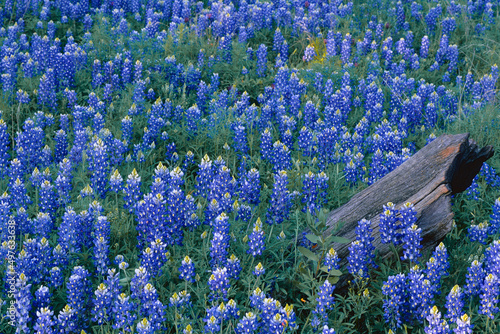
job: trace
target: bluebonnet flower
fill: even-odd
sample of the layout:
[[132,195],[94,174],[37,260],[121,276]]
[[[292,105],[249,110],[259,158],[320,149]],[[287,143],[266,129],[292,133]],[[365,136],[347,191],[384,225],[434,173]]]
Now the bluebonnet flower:
[[288,182],[288,176],[286,171],[283,170],[275,174],[275,181],[271,198],[270,206],[266,215],[268,224],[281,224],[284,220],[288,218],[289,213],[292,206],[292,201],[291,203],[292,196],[287,188]]
[[195,135],[198,130],[198,124],[202,116],[202,112],[201,111],[196,104],[187,109],[187,110],[185,114],[186,118],[186,122],[188,129],[188,130],[191,135]]
[[274,34],[273,41],[273,51],[279,52],[284,41],[285,41],[280,29],[277,27]]
[[71,198],[70,194],[72,190],[71,177],[71,176],[64,175],[64,174],[60,172],[57,177],[55,181],[56,188],[58,197],[58,203],[63,206],[65,206],[71,202]]
[[258,328],[258,323],[256,314],[255,314],[251,312],[247,312],[244,317],[240,320],[237,326],[236,331],[238,334],[248,334],[255,333],[255,332]]
[[265,295],[259,287],[258,287],[251,293],[253,294],[249,297],[250,299],[250,303],[251,307],[260,309],[262,305]]
[[493,211],[491,215],[490,214],[489,229],[489,234],[491,235],[500,233],[500,198],[496,199],[494,204],[493,207]]
[[421,255],[419,250],[422,246],[420,244],[422,240],[421,233],[421,228],[414,224],[404,230],[403,242],[403,246],[404,252],[401,258],[404,260],[408,260],[418,263],[418,259]]
[[333,248],[330,248],[324,259],[324,261],[323,265],[326,266],[328,271],[330,271],[333,269],[339,270],[340,269],[339,258],[336,252]]
[[479,224],[473,224],[468,227],[468,233],[470,241],[473,242],[477,241],[484,245],[486,244],[486,239],[487,241],[488,235],[489,225],[487,221],[484,222]]
[[446,299],[446,306],[447,312],[445,317],[450,319],[451,322],[455,322],[460,319],[460,314],[462,314],[462,310],[464,306],[463,295],[462,290],[459,285],[455,285],[452,289],[448,295]]
[[212,182],[213,176],[212,162],[208,156],[209,155],[205,155],[202,160],[199,166],[199,170],[196,177],[196,183],[195,187],[197,190],[197,195],[200,195],[206,198],[210,189],[210,183]]
[[73,270],[68,282],[66,286],[69,306],[74,309],[78,319],[77,324],[78,328],[83,328],[87,327],[88,321],[88,316],[90,297],[92,291],[91,288],[91,283],[89,279],[90,273],[82,267],[75,267]]
[[130,283],[131,293],[131,298],[136,299],[140,298],[142,294],[143,289],[146,285],[150,278],[150,275],[145,268],[146,267],[140,267],[136,269],[135,270],[135,274]]
[[392,243],[397,246],[400,242],[400,235],[398,231],[399,228],[398,219],[396,216],[397,212],[393,203],[390,202],[386,204],[388,205],[384,205],[384,211],[380,215],[380,221],[379,225],[381,238],[382,243]]
[[3,119],[0,119],[0,176],[4,177],[8,174],[7,170],[8,162],[10,156],[8,152],[9,152],[10,143],[9,139],[9,135],[7,127],[7,125]]
[[180,275],[180,279],[184,279],[188,282],[193,283],[195,282],[194,275],[195,277],[195,268],[194,264],[191,259],[187,256],[186,256],[182,262],[182,264],[180,268],[179,267]]
[[399,212],[401,215],[401,228],[403,231],[408,228],[415,224],[417,221],[417,213],[412,203],[408,202],[407,202],[400,208]]
[[131,118],[127,115],[121,122],[122,135],[122,139],[126,141],[128,143],[130,143],[132,138],[133,132],[133,123],[132,118]]
[[263,250],[265,249],[264,243],[265,239],[264,232],[262,228],[262,223],[259,217],[255,223],[254,226],[253,230],[248,239],[250,240],[248,242],[249,248],[246,252],[254,257],[258,255],[261,255]]
[[35,294],[36,300],[35,304],[37,309],[47,307],[51,306],[50,305],[50,301],[51,295],[50,291],[48,287],[42,285],[36,290]]
[[261,263],[259,262],[257,266],[256,266],[252,272],[252,274],[258,277],[265,273],[265,269]]
[[427,263],[426,264],[427,267],[426,272],[427,279],[430,281],[433,288],[433,293],[438,293],[439,291],[441,278],[446,272],[443,268],[443,264],[438,260],[434,257],[431,257]]
[[115,171],[111,174],[110,181],[110,187],[111,191],[116,193],[116,194],[120,193],[123,189],[123,179],[121,175],[117,169],[115,169]]
[[260,44],[258,50],[256,51],[257,61],[257,75],[258,77],[262,77],[265,75],[267,67],[267,48],[264,44]]
[[58,229],[59,239],[60,244],[63,249],[72,252],[76,252],[80,249],[81,241],[80,236],[78,232],[81,228],[81,219],[71,207],[66,207],[66,209],[62,219],[62,221]]
[[326,174],[326,173],[322,171],[316,175],[317,180],[316,180],[319,193],[319,204],[322,205],[327,203],[328,191],[327,193],[328,188],[328,184],[329,178]]
[[[270,129],[266,127],[262,134],[261,135],[261,142],[260,146],[262,159],[265,160],[272,161],[273,158],[272,153],[273,153],[272,149],[272,135]],[[264,125],[267,126],[267,124]]]
[[324,325],[322,329],[322,330],[321,334],[336,334],[335,330],[333,328],[329,328],[328,325]]
[[498,313],[499,309],[497,305],[498,304],[499,286],[499,281],[496,275],[490,274],[486,276],[481,286],[480,303],[479,313],[487,316],[491,319],[495,319],[495,314]]
[[112,297],[112,301],[114,304],[114,302],[121,291],[120,278],[118,271],[114,268],[110,268],[112,269],[108,269],[107,275],[105,281],[104,279],[104,283],[107,285]]
[[67,304],[60,312],[57,317],[57,327],[60,333],[71,333],[75,331],[78,327],[77,322],[77,318],[78,316],[77,311]]
[[235,151],[239,152],[243,155],[247,155],[249,148],[248,149],[247,137],[245,127],[240,123],[242,122],[236,122],[232,127],[234,133]]
[[310,156],[312,152],[313,142],[313,134],[311,130],[305,126],[303,126],[301,130],[299,132],[298,145],[301,151],[303,156]]
[[467,270],[466,279],[466,285],[464,289],[465,290],[465,294],[469,296],[469,297],[478,296],[481,290],[481,286],[486,275],[483,268],[483,264],[475,259]]
[[340,54],[342,63],[345,64],[347,63],[350,57],[351,51],[351,35],[348,33],[347,33],[342,41],[341,45],[341,49]]
[[220,312],[217,311],[217,317],[214,315],[209,316],[209,312],[207,309],[207,317],[203,319],[206,322],[205,327],[205,331],[209,333],[218,333],[220,330],[220,323],[221,321],[219,317],[220,317]]
[[436,260],[439,264],[442,276],[443,275],[448,275],[447,271],[450,265],[448,261],[448,255],[447,250],[443,242],[440,242],[440,243],[435,249],[432,255]]
[[456,22],[454,17],[448,17],[444,19],[443,20],[441,24],[442,26],[442,33],[447,35],[450,36],[450,33],[454,31],[456,28]]
[[356,228],[356,240],[352,242],[349,248],[348,263],[349,263],[348,267],[349,273],[358,278],[365,278],[369,277],[369,265],[376,266],[373,260],[375,247],[371,244],[374,239],[372,236],[371,221],[363,219],[358,222],[358,226]]
[[369,271],[367,265],[366,252],[361,242],[357,240],[354,240],[349,247],[349,252],[348,259],[349,263],[348,268],[349,273],[357,277],[361,278],[369,276]]
[[158,292],[151,283],[147,283],[144,287],[142,292],[140,296],[140,314],[148,318],[153,331],[155,331],[163,329],[161,324],[165,321],[165,307],[159,300]]
[[242,269],[241,265],[241,261],[233,254],[232,254],[227,261],[227,265],[228,273],[229,277],[237,280],[239,279],[239,275]]
[[486,163],[484,163],[480,170],[479,175],[483,177],[488,185],[494,188],[496,188],[500,186],[500,176],[497,176],[496,171],[496,170]]
[[500,274],[500,240],[494,240],[486,250],[485,253],[485,268],[487,273],[491,273],[499,278]]
[[128,176],[125,188],[123,191],[125,194],[124,201],[125,199],[125,208],[129,209],[131,213],[135,211],[136,206],[140,197],[141,191],[140,193],[141,178],[137,172],[135,168],[129,176]]
[[92,198],[94,193],[93,189],[88,183],[87,186],[83,188],[80,192],[81,199],[82,198],[84,198],[88,197]]
[[381,150],[377,149],[374,154],[370,166],[371,167],[369,173],[370,174],[368,184],[372,184],[379,179],[383,177],[387,173],[387,169],[384,163],[384,158]]
[[442,12],[442,8],[440,4],[437,5],[437,6],[430,9],[428,13],[425,17],[425,21],[427,25],[427,27],[430,32],[434,32],[436,28],[437,24],[437,21]]
[[55,143],[56,141],[55,148],[55,152],[54,150],[55,155],[54,160],[57,163],[62,162],[63,158],[67,156],[68,152],[68,146],[67,135],[65,131],[61,129],[61,130],[57,131],[55,136],[54,137]]
[[97,288],[94,294],[93,303],[92,316],[93,314],[92,320],[100,325],[105,324],[103,323],[108,323],[111,318],[112,308],[112,294],[107,285],[102,282]]
[[54,217],[54,215],[56,208],[56,199],[53,185],[48,181],[46,180],[41,184],[40,191],[39,196],[40,194],[40,204],[39,202],[40,211],[47,213],[52,217]]
[[99,133],[104,127],[104,118],[99,112],[94,115],[93,128],[95,132]]
[[457,69],[457,65],[459,60],[459,55],[458,46],[456,45],[452,45],[448,47],[446,56],[449,62],[448,72],[454,73]]
[[14,294],[15,302],[14,306],[15,310],[15,320],[16,324],[15,326],[19,332],[28,332],[28,325],[31,321],[30,312],[32,305],[32,297],[30,291],[31,284],[27,284],[28,277],[24,273],[20,273],[15,282],[15,292]]
[[55,110],[57,105],[56,86],[54,69],[49,67],[40,79],[39,87],[38,92],[38,97],[39,105],[43,107],[44,106],[48,107],[51,110]]
[[14,183],[11,189],[12,203],[14,204],[14,208],[17,209],[27,207],[27,205],[32,203],[30,202],[32,202],[27,193],[26,187],[25,186],[23,182],[18,178],[17,178]]
[[316,52],[314,46],[308,45],[305,50],[303,58],[303,61],[308,62],[312,60],[313,60],[316,55]]
[[441,318],[441,314],[436,306],[433,306],[431,310],[430,309],[430,313],[426,318],[428,324],[425,328],[425,333],[428,334],[445,334],[449,333],[449,326],[447,322]]
[[228,242],[228,236],[217,232],[215,232],[212,239],[211,244],[210,251],[210,255],[212,259],[212,266],[224,265],[227,260],[228,248],[229,247]]
[[226,306],[225,311],[223,314],[224,319],[227,320],[231,319],[231,318],[235,319],[239,318],[239,309],[237,306],[236,302],[232,299],[231,299],[227,302]]
[[141,266],[145,267],[148,273],[155,277],[160,274],[161,269],[167,260],[166,255],[166,247],[167,245],[158,238],[150,242],[150,247],[146,247],[139,256],[140,260]]
[[259,199],[261,190],[260,183],[260,175],[258,170],[253,167],[250,171],[249,170],[243,178],[242,176],[239,192],[239,197],[242,202],[246,202],[253,205],[258,205],[260,201]]
[[407,286],[409,301],[409,310],[413,317],[420,321],[424,320],[429,311],[434,299],[434,295],[432,289],[430,281],[424,278],[423,271],[416,265],[410,269],[407,278]]
[[212,273],[208,281],[208,285],[210,286],[211,292],[211,299],[216,300],[220,299],[227,300],[227,296],[228,290],[230,286],[229,280],[229,276],[226,267],[222,268],[218,267]]
[[113,305],[112,314],[114,314],[114,318],[113,329],[119,329],[130,330],[136,318],[136,316],[133,311],[137,308],[134,304],[126,294],[123,293],[118,296]]
[[53,319],[52,320],[53,315],[53,311],[52,311],[47,307],[43,307],[36,311],[36,314],[37,318],[36,323],[33,328],[36,332],[38,334],[50,334],[54,333],[53,328],[53,327],[55,323]]
[[152,334],[154,333],[154,329],[151,325],[150,321],[146,318],[144,318],[137,324],[136,329],[138,334]]
[[470,318],[467,314],[463,314],[461,317],[457,318],[456,323],[457,327],[454,329],[454,333],[457,334],[471,334],[473,333],[472,329],[473,327],[474,326],[470,324]]
[[315,214],[320,208],[318,204],[318,184],[316,175],[310,171],[306,175],[305,173],[304,177],[302,193],[304,197],[302,198],[302,202],[306,204],[303,210],[307,209],[311,214]]
[[334,305],[334,298],[332,294],[336,286],[331,285],[329,281],[325,280],[324,284],[320,286],[318,292],[318,296],[316,299],[317,303],[315,308],[313,311],[314,317],[320,317],[319,322],[320,320],[321,325],[325,325],[328,319],[328,311],[332,309]]
[[184,308],[189,307],[192,305],[190,299],[191,295],[185,290],[184,290],[179,293],[180,294],[174,293],[170,299],[170,303],[169,306],[173,306],[179,308]]
[[399,274],[394,276],[389,276],[387,280],[382,287],[382,292],[385,297],[383,305],[384,311],[384,316],[385,322],[390,324],[392,330],[401,327],[404,308],[404,301],[406,298],[405,277],[404,274]]
[[58,288],[58,287],[62,286],[63,282],[63,277],[61,269],[58,267],[52,267],[49,272],[49,277],[48,281],[50,286],[54,288]]
[[94,262],[96,266],[98,272],[102,275],[107,271],[109,263],[108,257],[109,249],[108,240],[102,236],[99,236],[94,238]]
[[273,145],[273,149],[271,158],[271,162],[273,165],[273,171],[277,173],[282,170],[286,170],[291,168],[292,166],[290,149],[280,141],[276,141]]

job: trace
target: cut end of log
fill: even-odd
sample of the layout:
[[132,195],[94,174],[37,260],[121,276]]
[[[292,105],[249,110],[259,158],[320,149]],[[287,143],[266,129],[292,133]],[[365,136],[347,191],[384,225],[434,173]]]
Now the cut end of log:
[[479,172],[484,162],[493,156],[494,150],[492,146],[486,146],[480,149],[473,140],[469,139],[460,146],[460,154],[456,156],[456,161],[450,166],[448,178],[451,188],[453,194],[459,193],[465,191],[472,183],[474,178]]

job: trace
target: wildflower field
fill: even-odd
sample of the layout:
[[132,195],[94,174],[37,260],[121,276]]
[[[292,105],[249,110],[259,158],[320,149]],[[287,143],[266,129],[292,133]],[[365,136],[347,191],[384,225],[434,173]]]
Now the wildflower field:
[[[497,154],[485,163],[469,189],[453,197],[454,228],[435,249],[423,250],[414,205],[386,203],[380,221],[382,242],[392,243],[393,256],[383,261],[373,247],[371,221],[359,221],[356,240],[324,236],[327,214],[390,172],[439,135],[469,132],[479,146],[490,145],[500,151],[500,113],[497,93],[500,58],[500,1],[468,0],[445,1],[247,0],[0,0],[0,68],[0,333],[151,333],[188,334],[206,333],[269,334],[296,333],[500,333],[500,159]],[[348,258],[340,258],[334,248],[337,243],[350,244]],[[347,276],[348,284],[341,289],[336,285]]]

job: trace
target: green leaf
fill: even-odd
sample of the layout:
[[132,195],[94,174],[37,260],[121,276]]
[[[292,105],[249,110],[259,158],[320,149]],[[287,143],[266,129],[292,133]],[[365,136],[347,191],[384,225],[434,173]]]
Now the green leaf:
[[319,236],[312,234],[307,234],[305,237],[310,241],[315,244],[319,243],[321,242],[321,238]]
[[332,269],[329,273],[330,275],[338,277],[342,275],[343,274],[340,270],[334,269]]
[[346,244],[351,242],[352,241],[348,239],[343,237],[335,236],[329,236],[328,239],[329,243],[335,243]]
[[316,228],[319,230],[323,230],[326,226],[326,223],[324,221],[320,222],[317,226],[316,224]]
[[301,253],[309,259],[313,261],[318,262],[319,260],[318,256],[308,249],[300,246],[296,249],[298,249],[300,253]]
[[333,276],[335,277],[329,277],[328,280],[330,283],[330,284],[334,285],[335,284],[339,281],[339,277],[337,276]]
[[328,267],[327,266],[323,266],[319,269],[321,270],[326,273],[327,273],[332,276],[341,276],[343,274],[340,270],[334,269],[328,271]]

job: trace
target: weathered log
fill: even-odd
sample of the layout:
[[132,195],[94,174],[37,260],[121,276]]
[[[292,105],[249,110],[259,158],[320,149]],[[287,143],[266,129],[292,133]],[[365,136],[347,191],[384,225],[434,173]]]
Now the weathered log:
[[[381,257],[385,258],[391,254],[389,246],[381,243],[378,225],[379,217],[384,205],[390,202],[394,203],[398,209],[406,202],[411,202],[417,212],[417,225],[421,228],[422,242],[423,249],[434,248],[452,228],[453,213],[451,209],[451,195],[461,192],[468,188],[484,162],[493,155],[493,147],[487,146],[479,149],[475,142],[469,139],[469,134],[442,135],[424,147],[393,171],[351,198],[349,202],[330,213],[327,220],[327,229],[324,236],[330,236],[336,229],[339,222],[343,223],[340,228],[335,234],[353,241],[356,237],[355,229],[359,220],[364,218],[371,221],[374,240],[373,244]],[[349,244],[332,244],[345,264],[348,253]]]

